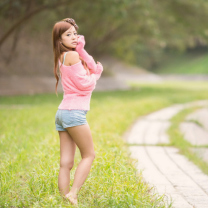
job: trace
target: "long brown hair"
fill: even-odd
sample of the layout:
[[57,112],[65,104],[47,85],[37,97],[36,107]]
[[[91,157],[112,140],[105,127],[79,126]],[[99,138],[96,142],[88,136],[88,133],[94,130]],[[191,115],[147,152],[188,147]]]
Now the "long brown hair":
[[[55,90],[57,96],[57,88],[59,80],[59,76],[58,71],[58,69],[60,74],[60,68],[62,66],[62,62],[60,67],[59,66],[58,62],[61,54],[64,52],[70,51],[68,50],[70,49],[66,47],[60,43],[61,37],[62,34],[72,26],[74,26],[76,30],[77,31],[79,27],[78,26],[72,18],[67,18],[60,21],[56,22],[53,28],[52,33],[53,48],[54,58],[54,74],[56,79],[56,83]],[[87,66],[86,62],[80,57],[79,57],[83,65],[86,70],[89,69]],[[75,51],[75,48],[72,48],[73,51]]]

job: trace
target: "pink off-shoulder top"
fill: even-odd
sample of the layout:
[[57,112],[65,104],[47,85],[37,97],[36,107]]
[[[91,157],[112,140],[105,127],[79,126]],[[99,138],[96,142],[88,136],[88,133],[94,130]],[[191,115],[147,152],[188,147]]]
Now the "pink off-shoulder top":
[[[92,70],[90,70],[90,74],[88,74],[86,70],[82,64],[81,59],[78,63],[68,66],[64,65],[64,59],[62,65],[59,59],[59,63],[61,78],[61,83],[63,91],[64,91],[63,95],[63,99],[58,107],[58,109],[65,109],[72,110],[70,109],[90,110],[90,103],[92,92],[95,88],[97,80],[99,79],[102,73],[103,69],[102,65],[100,64],[95,64],[96,67]],[[63,55],[65,60],[65,56],[67,52]]]

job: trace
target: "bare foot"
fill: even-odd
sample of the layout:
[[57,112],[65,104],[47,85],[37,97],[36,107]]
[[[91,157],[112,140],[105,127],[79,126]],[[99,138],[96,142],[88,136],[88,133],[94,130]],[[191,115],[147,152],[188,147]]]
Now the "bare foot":
[[72,205],[78,205],[77,196],[71,195],[73,194],[69,192],[69,193],[64,196],[69,200]]

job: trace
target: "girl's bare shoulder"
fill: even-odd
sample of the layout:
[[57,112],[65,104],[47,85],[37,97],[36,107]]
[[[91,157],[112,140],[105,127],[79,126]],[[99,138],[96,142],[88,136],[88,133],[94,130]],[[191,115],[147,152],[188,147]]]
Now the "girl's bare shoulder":
[[77,51],[68,51],[65,58],[65,65],[70,65],[68,66],[73,65],[77,63],[80,62],[79,55]]

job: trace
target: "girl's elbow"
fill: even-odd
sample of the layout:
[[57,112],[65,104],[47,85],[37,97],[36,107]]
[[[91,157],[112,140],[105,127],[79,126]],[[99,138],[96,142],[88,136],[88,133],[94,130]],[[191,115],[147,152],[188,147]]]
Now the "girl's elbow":
[[93,83],[93,84],[89,86],[83,85],[79,86],[79,90],[86,91],[90,91],[94,90],[96,83]]

